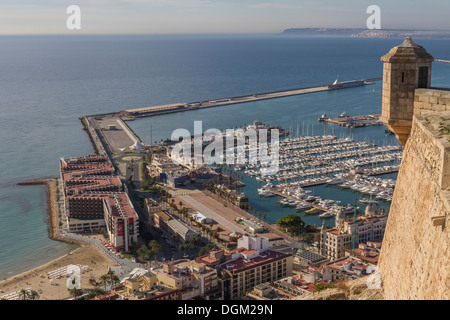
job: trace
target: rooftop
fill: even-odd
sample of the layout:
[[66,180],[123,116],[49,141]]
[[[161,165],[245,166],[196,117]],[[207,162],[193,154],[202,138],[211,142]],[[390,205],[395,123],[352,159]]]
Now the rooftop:
[[290,256],[291,255],[269,250],[261,253],[257,256],[253,258],[249,259],[245,259],[243,256],[238,258],[224,263],[219,266],[219,269],[234,272],[257,266],[257,265],[266,263],[272,261]]
[[115,219],[122,218],[138,218],[138,216],[128,197],[126,193],[121,192],[105,197],[104,199],[109,205],[111,209],[111,214]]
[[306,260],[312,263],[313,263],[326,260],[328,259],[326,257],[315,253],[308,250],[302,250],[304,251],[297,252],[297,254],[296,255],[302,259]]
[[63,173],[63,179],[66,184],[66,190],[67,194],[79,194],[92,191],[103,191],[114,190],[118,191],[122,188],[122,183],[118,176],[84,176],[74,175],[71,173]]

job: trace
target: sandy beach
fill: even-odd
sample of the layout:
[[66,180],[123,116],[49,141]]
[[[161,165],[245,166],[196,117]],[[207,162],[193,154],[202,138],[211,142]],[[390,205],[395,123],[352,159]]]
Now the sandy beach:
[[92,289],[96,288],[88,282],[91,277],[99,282],[100,276],[108,272],[108,267],[118,266],[115,262],[100,251],[100,249],[90,245],[83,245],[70,253],[38,267],[0,282],[0,300],[2,296],[28,288],[35,291],[39,291],[39,300],[56,300],[69,298],[70,295],[66,285],[67,277],[63,276],[59,278],[52,278],[48,273],[61,268],[65,268],[70,265],[77,265],[86,266],[81,273],[81,289]]

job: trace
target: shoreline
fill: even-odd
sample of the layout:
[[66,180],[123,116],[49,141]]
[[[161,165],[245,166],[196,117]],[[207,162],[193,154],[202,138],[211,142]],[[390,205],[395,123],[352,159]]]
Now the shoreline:
[[[57,299],[55,291],[47,293],[48,287],[45,283],[45,279],[49,279],[46,273],[59,266],[82,263],[89,264],[91,276],[99,276],[102,272],[106,273],[108,268],[117,265],[114,261],[98,247],[87,242],[64,238],[59,232],[57,194],[57,178],[41,178],[18,182],[17,185],[47,185],[47,203],[48,225],[48,237],[53,240],[77,245],[78,247],[60,256],[30,269],[6,278],[0,279],[0,296],[28,287],[34,287],[33,290],[37,290],[43,288],[44,294],[44,299]],[[87,282],[83,287],[90,286]],[[60,295],[59,290],[56,294]],[[54,284],[56,287],[60,284]]]
[[[39,296],[39,300],[61,300],[71,297],[67,287],[67,276],[65,271],[69,265],[77,265],[84,267],[80,275],[81,287],[84,290],[91,290],[99,287],[92,282],[92,280],[99,283],[102,275],[106,274],[111,267],[117,266],[110,258],[98,253],[100,248],[90,245],[83,245],[60,257],[22,273],[0,281],[0,299],[6,295],[5,299],[16,300],[18,292],[23,289],[29,289],[38,292]],[[58,272],[61,276],[52,276],[54,272]],[[15,295],[16,297],[11,297],[7,295]]]
[[59,233],[58,222],[56,191],[56,182],[57,178],[53,177],[47,177],[45,178],[40,178],[21,181],[16,183],[16,185],[23,186],[29,186],[46,185],[47,208],[48,224],[48,237],[52,240],[62,242],[69,244],[76,244],[78,247],[57,257],[35,266],[28,270],[0,279],[0,291],[5,281],[11,280],[17,277],[22,277],[36,269],[42,268],[63,258],[74,253],[76,251],[81,248],[84,243],[62,237]]
[[19,278],[24,278],[32,274],[40,271],[46,268],[62,259],[63,259],[68,256],[72,255],[82,248],[83,247],[79,247],[59,257],[53,259],[45,263],[38,266],[34,267],[31,269],[10,277],[8,278],[4,278],[0,280],[0,289],[1,291],[2,287],[10,284],[10,282],[17,281],[21,279]]

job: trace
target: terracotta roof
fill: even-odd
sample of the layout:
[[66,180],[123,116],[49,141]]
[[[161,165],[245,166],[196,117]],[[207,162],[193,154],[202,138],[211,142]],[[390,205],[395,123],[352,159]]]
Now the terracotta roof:
[[111,215],[115,218],[124,218],[123,213],[126,218],[139,218],[136,212],[132,206],[126,193],[122,192],[120,193],[115,193],[103,199],[110,205],[112,211]]

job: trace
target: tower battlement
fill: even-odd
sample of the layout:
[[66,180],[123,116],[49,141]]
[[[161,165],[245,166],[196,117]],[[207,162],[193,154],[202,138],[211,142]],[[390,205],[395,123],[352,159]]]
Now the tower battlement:
[[382,115],[380,119],[391,131],[395,133],[399,140],[404,146],[411,130],[412,118],[414,112],[414,104],[415,90],[418,88],[430,88],[431,82],[431,69],[434,58],[421,46],[417,44],[408,36],[402,44],[393,48],[385,55],[380,59],[383,63],[383,83],[382,106]]

